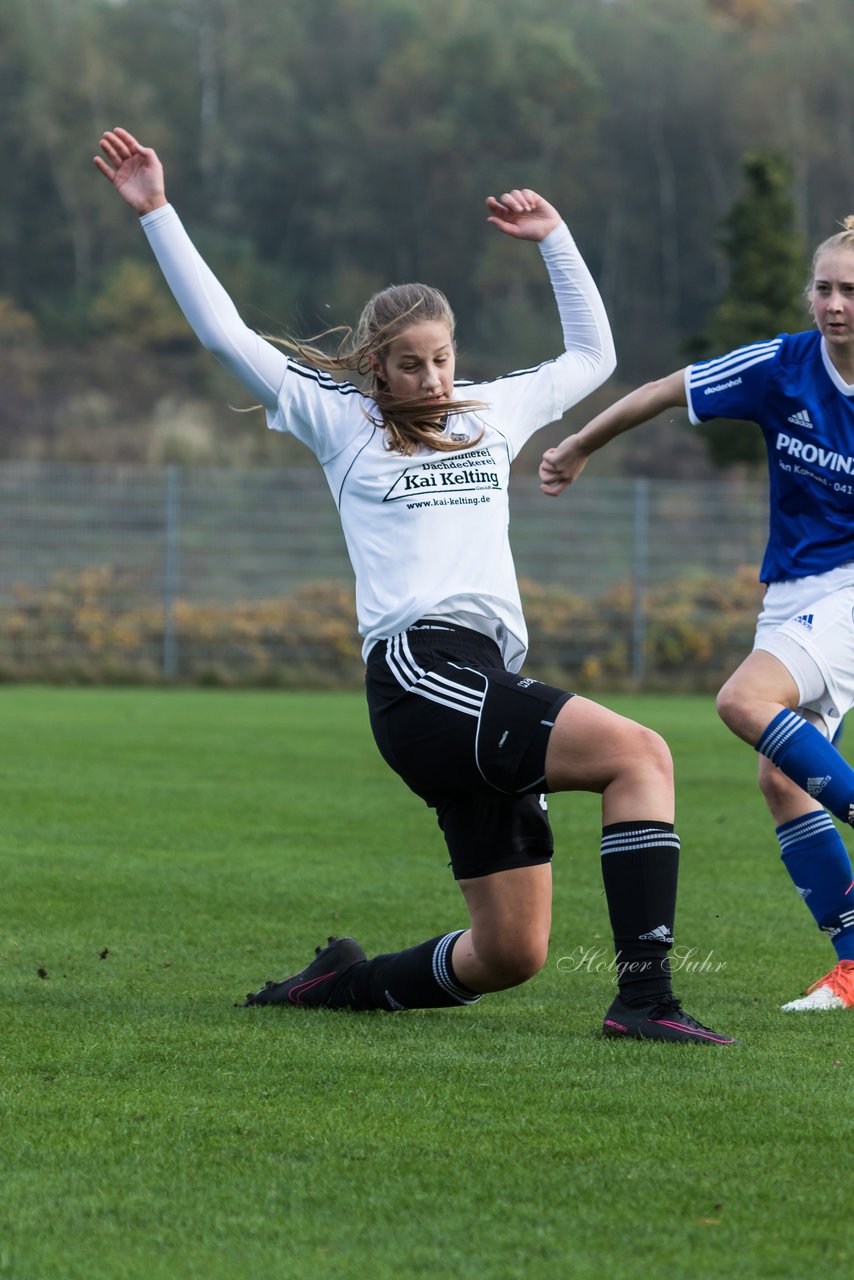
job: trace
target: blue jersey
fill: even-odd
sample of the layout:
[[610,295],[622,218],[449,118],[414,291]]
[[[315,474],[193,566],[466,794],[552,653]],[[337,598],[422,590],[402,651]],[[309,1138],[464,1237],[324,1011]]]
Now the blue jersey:
[[695,425],[717,417],[755,421],[762,430],[768,453],[770,488],[769,538],[760,575],[764,584],[822,573],[854,559],[854,385],[846,384],[830,360],[819,332],[789,334],[741,348],[722,357],[697,363],[686,369],[686,387],[690,416]]

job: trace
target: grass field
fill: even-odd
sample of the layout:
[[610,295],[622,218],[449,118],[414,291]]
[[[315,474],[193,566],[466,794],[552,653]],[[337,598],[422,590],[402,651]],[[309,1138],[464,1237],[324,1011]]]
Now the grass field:
[[710,698],[601,699],[664,732],[676,756],[682,860],[675,985],[690,1012],[743,1041],[733,1049],[603,1042],[597,1032],[613,991],[608,926],[598,864],[599,806],[591,796],[554,797],[556,907],[549,965],[533,982],[464,1010],[360,1015],[233,1007],[246,991],[302,965],[328,933],[354,933],[369,951],[393,950],[466,923],[433,816],[386,768],[374,751],[360,694],[2,688],[2,1069],[0,1275],[20,1280],[332,1280],[636,1278],[793,1277],[843,1270],[854,1246],[844,1171],[852,1144],[852,1014],[782,1015],[777,1007],[831,967],[833,954],[787,881],[754,779],[754,755],[717,724]]

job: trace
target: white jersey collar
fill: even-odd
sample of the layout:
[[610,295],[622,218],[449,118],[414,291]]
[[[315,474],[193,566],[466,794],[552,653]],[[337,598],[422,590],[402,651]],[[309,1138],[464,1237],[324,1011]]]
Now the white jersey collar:
[[828,352],[824,336],[821,339],[821,353],[824,366],[831,380],[839,391],[844,395],[850,397],[854,397],[854,384],[850,384],[845,381],[833,363]]

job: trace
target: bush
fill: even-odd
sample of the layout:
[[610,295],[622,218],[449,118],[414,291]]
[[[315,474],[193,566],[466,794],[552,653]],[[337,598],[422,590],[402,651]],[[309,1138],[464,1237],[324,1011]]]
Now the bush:
[[[144,575],[121,573],[108,566],[94,566],[78,574],[57,574],[46,588],[16,587],[11,605],[0,612],[0,679],[105,682],[160,682],[168,679],[207,684],[275,685],[281,687],[356,687],[364,679],[352,587],[333,582],[314,582],[274,599],[220,603],[175,599],[168,611]],[[754,568],[745,567],[732,577],[680,579],[657,586],[648,593],[639,635],[631,584],[623,583],[594,600],[560,588],[524,581],[521,589],[530,631],[531,659],[526,669],[551,682],[591,690],[629,688],[637,685],[637,645],[643,640],[643,687],[708,690],[716,687],[749,650],[760,595]],[[175,670],[165,674],[173,654]]]
[[[595,600],[558,588],[523,581],[522,593],[530,634],[531,662],[550,683],[575,684],[590,690],[633,688],[639,683],[645,688],[707,691],[717,687],[750,650],[761,591],[754,566],[745,566],[726,578],[705,575],[671,580],[648,590],[638,620],[631,582],[622,582]],[[638,681],[636,666],[642,669],[642,679]]]
[[102,290],[91,303],[89,314],[94,327],[100,332],[155,351],[186,348],[196,343],[183,316],[163,286],[161,274],[153,264],[126,258],[119,261],[110,274]]

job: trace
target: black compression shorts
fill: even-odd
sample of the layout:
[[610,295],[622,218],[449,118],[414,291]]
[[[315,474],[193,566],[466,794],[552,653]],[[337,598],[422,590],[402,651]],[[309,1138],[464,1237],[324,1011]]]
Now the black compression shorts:
[[368,657],[366,683],[371,724],[381,755],[414,792],[435,809],[449,849],[455,878],[462,879],[550,861],[553,847],[545,801],[545,754],[556,715],[573,694],[504,669],[497,644],[483,634],[440,620],[423,619],[395,637],[377,643]]

